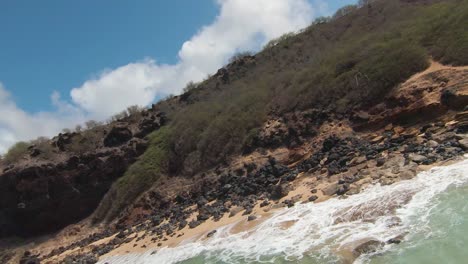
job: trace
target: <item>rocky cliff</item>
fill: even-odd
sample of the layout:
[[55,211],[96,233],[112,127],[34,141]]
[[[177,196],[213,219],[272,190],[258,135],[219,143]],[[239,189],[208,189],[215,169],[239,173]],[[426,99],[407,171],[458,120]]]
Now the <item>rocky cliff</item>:
[[128,118],[100,128],[104,131],[99,142],[88,151],[79,154],[68,151],[71,144],[84,144],[76,140],[84,136],[80,132],[60,134],[48,143],[58,155],[58,159],[49,161],[33,160],[40,150],[31,145],[26,161],[5,167],[0,177],[0,236],[14,235],[31,236],[42,234],[58,230],[91,214],[115,180],[123,175],[126,170],[146,149],[147,143],[146,135],[164,125],[165,118],[162,113],[150,109],[143,112],[140,117],[135,120]]

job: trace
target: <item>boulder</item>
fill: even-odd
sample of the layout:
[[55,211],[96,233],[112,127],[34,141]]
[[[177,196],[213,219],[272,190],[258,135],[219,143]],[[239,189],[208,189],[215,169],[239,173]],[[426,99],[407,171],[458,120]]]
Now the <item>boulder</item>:
[[214,230],[210,231],[207,235],[207,237],[212,237],[217,231],[218,230]]
[[141,138],[158,129],[165,123],[166,119],[165,114],[161,112],[157,112],[153,114],[149,114],[144,115],[142,119],[139,123],[138,126],[138,131],[135,136]]
[[322,190],[323,194],[329,196],[331,196],[337,193],[338,189],[338,187],[339,187],[337,183],[333,183],[335,184],[330,184],[323,189]]
[[458,141],[458,142],[461,147],[465,150],[468,150],[468,138],[465,138]]
[[52,145],[56,147],[61,151],[65,151],[65,147],[72,142],[72,139],[79,133],[63,133],[65,134],[60,133],[58,136],[52,139]]
[[366,254],[375,252],[379,249],[383,247],[386,244],[382,242],[377,240],[370,240],[358,246],[353,250],[353,254],[356,258],[363,254]]
[[115,147],[123,144],[127,142],[133,137],[132,133],[129,129],[126,124],[122,124],[114,126],[104,139],[104,146],[109,147]]
[[252,221],[258,218],[254,215],[249,215],[247,219],[247,221]]
[[424,162],[427,158],[425,156],[413,153],[410,153],[408,156],[408,158],[412,161],[417,162],[415,163],[420,163]]
[[277,200],[287,195],[287,193],[281,185],[276,185],[272,187],[272,189],[270,193],[270,198],[274,200]]
[[461,89],[458,89],[458,87],[450,87],[442,92],[441,99],[441,103],[445,105],[450,108],[458,110],[463,110],[468,104],[468,92]]

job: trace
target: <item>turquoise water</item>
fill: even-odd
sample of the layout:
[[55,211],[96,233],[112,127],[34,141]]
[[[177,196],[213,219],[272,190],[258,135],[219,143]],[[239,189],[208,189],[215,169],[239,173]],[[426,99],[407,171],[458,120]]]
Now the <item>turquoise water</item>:
[[[376,256],[371,259],[370,263],[374,264],[387,263],[444,263],[449,264],[468,263],[468,188],[466,185],[458,188],[451,188],[446,192],[435,198],[433,202],[438,204],[429,211],[429,215],[427,227],[414,234],[413,234],[409,240],[394,247],[380,256]],[[413,220],[417,222],[418,218]]]
[[[117,263],[136,263],[221,264],[234,263],[238,264],[257,263],[289,264],[296,263],[308,264],[323,263],[369,263],[373,264],[392,263],[468,263],[468,159],[449,166],[436,168],[427,172],[421,173],[414,179],[387,186],[376,185],[346,199],[331,199],[325,202],[300,204],[280,211],[259,224],[251,230],[239,233],[231,233],[233,225],[219,228],[213,238],[185,242],[175,248],[162,248],[152,254],[148,253],[113,257],[102,262]],[[351,253],[355,247],[368,240],[386,241],[400,235],[405,235],[401,244],[387,244],[376,252],[354,258]],[[289,227],[284,229],[284,223],[295,222]]]

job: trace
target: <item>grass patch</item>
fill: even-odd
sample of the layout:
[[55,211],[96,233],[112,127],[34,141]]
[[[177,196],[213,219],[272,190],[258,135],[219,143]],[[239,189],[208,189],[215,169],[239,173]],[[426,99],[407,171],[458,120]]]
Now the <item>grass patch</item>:
[[165,175],[168,161],[168,138],[170,134],[170,127],[163,127],[149,135],[150,141],[150,145],[145,153],[133,164],[129,168],[124,175],[115,182],[101,203],[95,214],[95,220],[110,220],[115,218],[122,210],[129,205],[141,194],[148,189],[164,175]]

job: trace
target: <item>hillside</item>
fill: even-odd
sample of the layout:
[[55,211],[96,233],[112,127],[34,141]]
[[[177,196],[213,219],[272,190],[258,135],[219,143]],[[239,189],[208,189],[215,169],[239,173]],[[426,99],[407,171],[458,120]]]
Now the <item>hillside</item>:
[[[467,0],[387,0],[383,1],[364,1],[358,6],[346,6],[330,18],[319,18],[309,27],[296,34],[288,34],[271,42],[258,54],[239,54],[215,74],[201,83],[189,84],[182,95],[170,97],[144,110],[130,110],[107,124],[94,124],[83,130],[61,134],[50,140],[43,139],[28,143],[19,143],[5,156],[0,165],[0,237],[32,237],[55,233],[55,238],[65,241],[60,247],[49,241],[32,248],[5,238],[5,260],[26,249],[34,251],[23,256],[56,262],[71,254],[92,259],[120,249],[123,245],[143,241],[143,245],[163,246],[168,237],[184,237],[184,233],[208,231],[204,222],[216,225],[216,221],[241,212],[245,215],[260,214],[260,208],[291,205],[298,201],[318,201],[334,195],[353,195],[371,181],[389,184],[412,177],[425,166],[451,160],[467,152],[468,110],[468,5]],[[103,242],[96,246],[88,246],[97,241]]]

